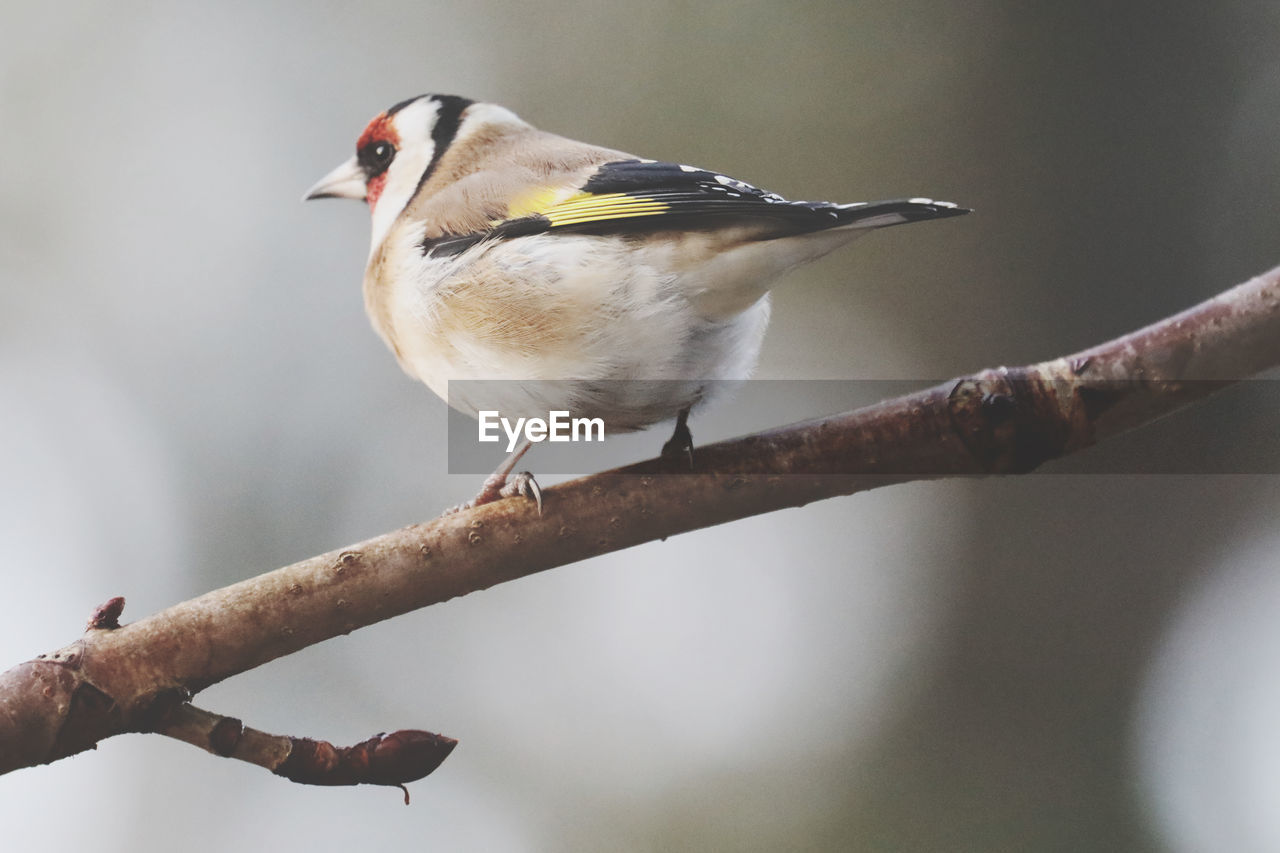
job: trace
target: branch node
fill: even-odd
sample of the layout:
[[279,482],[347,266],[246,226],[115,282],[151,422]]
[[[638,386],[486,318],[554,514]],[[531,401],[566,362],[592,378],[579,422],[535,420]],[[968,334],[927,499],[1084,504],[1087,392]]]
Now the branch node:
[[230,757],[239,745],[244,733],[244,727],[242,721],[233,717],[224,717],[214,725],[210,732],[208,742],[210,751],[222,757]]
[[87,625],[87,630],[113,630],[120,627],[119,619],[125,605],[125,597],[116,596],[96,608],[91,616]]

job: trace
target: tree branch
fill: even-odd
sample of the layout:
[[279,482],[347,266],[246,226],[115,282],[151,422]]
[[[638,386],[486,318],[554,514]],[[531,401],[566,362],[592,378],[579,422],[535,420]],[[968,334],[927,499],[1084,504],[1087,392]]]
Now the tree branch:
[[[695,473],[667,477],[671,463],[656,459],[548,488],[542,517],[525,501],[507,500],[411,526],[208,593],[118,628],[119,605],[111,601],[96,612],[85,635],[65,648],[0,674],[0,772],[52,761],[92,747],[103,738],[126,731],[158,731],[209,747],[221,718],[190,707],[189,698],[211,684],[312,644],[406,612],[560,565],[724,522],[907,480],[959,475],[1020,473],[1170,412],[1236,380],[1280,364],[1280,267],[1175,316],[1084,352],[1035,365],[986,371],[858,410],[699,448]],[[254,732],[249,740],[266,739],[257,762],[269,767],[286,739]],[[453,742],[440,737],[432,754],[443,760]],[[341,771],[328,777],[335,785],[379,780],[346,778]],[[435,734],[405,737],[425,746]]]

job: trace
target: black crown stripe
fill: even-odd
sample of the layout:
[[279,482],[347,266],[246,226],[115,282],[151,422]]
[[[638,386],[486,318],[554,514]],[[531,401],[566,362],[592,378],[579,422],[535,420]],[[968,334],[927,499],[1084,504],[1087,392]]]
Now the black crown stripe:
[[386,111],[386,116],[393,116],[411,104],[419,100],[430,96],[424,94],[409,98],[395,104]]

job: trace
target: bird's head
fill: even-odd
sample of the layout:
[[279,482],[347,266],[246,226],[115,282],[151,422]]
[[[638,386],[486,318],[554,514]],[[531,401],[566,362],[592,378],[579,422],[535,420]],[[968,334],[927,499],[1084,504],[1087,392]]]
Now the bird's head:
[[306,194],[304,199],[347,198],[368,202],[373,220],[374,246],[378,245],[392,224],[435,170],[443,155],[456,140],[466,136],[468,128],[502,119],[519,120],[503,108],[451,95],[426,94],[400,102],[374,118],[366,127],[357,142],[355,155],[322,178]]

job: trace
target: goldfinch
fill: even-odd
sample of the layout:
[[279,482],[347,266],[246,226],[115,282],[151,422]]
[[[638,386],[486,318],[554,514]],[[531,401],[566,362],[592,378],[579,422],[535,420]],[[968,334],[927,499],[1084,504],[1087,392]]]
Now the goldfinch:
[[[708,394],[711,380],[746,378],[755,365],[770,313],[769,290],[783,274],[877,228],[968,213],[952,203],[921,198],[844,204],[792,201],[713,171],[638,157],[540,131],[504,107],[451,95],[428,94],[402,101],[372,119],[357,141],[355,156],[325,176],[306,195],[307,199],[334,197],[364,200],[372,213],[372,243],[362,289],[372,324],[406,371],[455,407],[473,416],[484,409],[522,417],[561,411],[603,419],[609,432],[631,431],[676,418],[676,432],[663,453],[692,454],[687,413]],[[470,506],[518,493],[542,500],[529,474],[505,481],[530,443],[525,439],[489,479]],[[508,380],[467,384],[450,396],[447,383],[460,380]]]

